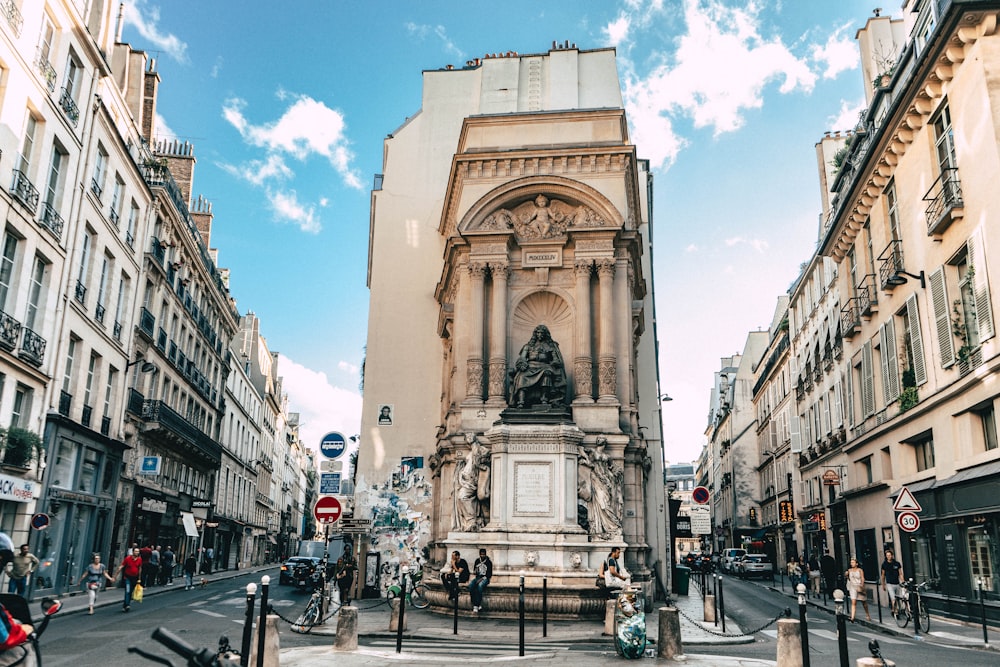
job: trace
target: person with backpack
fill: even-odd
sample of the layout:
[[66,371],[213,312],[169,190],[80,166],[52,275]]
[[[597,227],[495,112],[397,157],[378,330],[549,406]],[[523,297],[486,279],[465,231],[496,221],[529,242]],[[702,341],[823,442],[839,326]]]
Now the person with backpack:
[[84,582],[87,590],[89,606],[88,607],[88,614],[93,614],[98,592],[105,580],[113,585],[114,579],[108,574],[107,567],[102,563],[100,554],[94,552],[91,563],[85,569],[77,581]]

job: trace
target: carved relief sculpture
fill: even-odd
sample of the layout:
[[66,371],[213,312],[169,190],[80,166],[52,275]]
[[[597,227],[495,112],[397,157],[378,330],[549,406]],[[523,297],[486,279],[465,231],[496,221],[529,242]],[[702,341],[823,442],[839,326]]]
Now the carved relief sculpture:
[[537,325],[531,338],[523,347],[513,369],[508,372],[511,379],[508,400],[509,406],[519,408],[529,408],[539,405],[561,406],[566,402],[567,379],[563,359],[557,342],[552,339],[548,328],[544,325]]
[[589,535],[605,539],[621,538],[622,534],[622,518],[624,511],[624,471],[614,463],[606,452],[607,439],[599,438],[594,449],[580,448],[578,468],[578,496],[586,510],[586,526],[582,516],[580,522],[588,531]]
[[553,200],[539,193],[532,202],[525,202],[512,210],[499,208],[484,219],[477,229],[485,231],[500,231],[513,229],[520,238],[527,240],[556,238],[563,235],[569,227],[599,227],[608,224],[595,210],[583,205],[575,206],[559,200]]
[[472,433],[468,433],[465,438],[470,448],[465,458],[457,463],[454,478],[454,529],[465,532],[476,532],[488,523],[491,465],[490,450],[481,440]]

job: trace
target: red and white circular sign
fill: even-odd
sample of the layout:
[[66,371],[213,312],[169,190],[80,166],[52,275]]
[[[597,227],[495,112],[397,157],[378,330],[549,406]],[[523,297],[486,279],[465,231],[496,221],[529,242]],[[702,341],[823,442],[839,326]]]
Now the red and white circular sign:
[[920,528],[920,520],[918,515],[914,512],[906,511],[899,514],[897,518],[897,524],[904,532],[914,532]]
[[332,496],[325,496],[318,499],[314,509],[314,515],[318,523],[323,524],[332,524],[338,521],[342,513],[342,507],[338,499]]

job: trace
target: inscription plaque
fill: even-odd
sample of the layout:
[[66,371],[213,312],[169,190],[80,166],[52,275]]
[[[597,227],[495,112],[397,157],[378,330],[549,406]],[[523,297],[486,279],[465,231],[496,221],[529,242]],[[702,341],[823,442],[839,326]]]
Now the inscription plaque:
[[552,515],[552,467],[550,462],[514,462],[514,513],[521,515]]

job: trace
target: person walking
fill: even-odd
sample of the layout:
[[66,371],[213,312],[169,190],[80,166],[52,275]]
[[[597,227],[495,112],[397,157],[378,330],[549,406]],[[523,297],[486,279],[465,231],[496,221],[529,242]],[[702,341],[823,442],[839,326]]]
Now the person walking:
[[175,555],[170,545],[167,545],[160,557],[161,565],[160,584],[172,585],[173,579],[173,572],[175,564]]
[[8,589],[8,593],[14,593],[24,598],[26,591],[28,578],[32,574],[39,564],[37,557],[30,553],[30,548],[28,544],[22,544],[19,549],[18,553],[14,555],[10,565]]
[[340,603],[342,607],[350,605],[350,595],[354,580],[357,567],[357,563],[353,555],[351,547],[345,547],[342,557],[338,562],[338,571],[336,574],[336,581],[340,594]]
[[139,548],[133,548],[132,552],[124,558],[113,576],[113,580],[118,578],[119,573],[123,575],[124,598],[123,607],[123,612],[129,612],[132,599],[132,594],[135,586],[138,582],[143,572],[143,562]]
[[91,561],[80,576],[78,581],[84,582],[87,590],[88,598],[88,614],[93,614],[98,592],[105,580],[113,585],[114,579],[108,574],[106,566],[102,563],[100,554],[94,553]]
[[194,554],[190,554],[186,559],[183,567],[185,579],[185,590],[190,590],[193,588],[194,578],[198,568],[198,561]]
[[894,558],[893,550],[887,549],[884,552],[885,559],[881,566],[881,584],[889,599],[891,612],[895,617],[897,606],[897,600],[900,594],[900,584],[904,582],[904,577],[901,563]]
[[143,582],[143,587],[149,587],[155,585],[159,576],[160,570],[160,562],[161,554],[159,546],[155,545],[151,545],[151,551],[147,565],[144,571]]
[[472,570],[474,576],[469,585],[470,599],[473,613],[478,613],[481,611],[484,594],[486,587],[488,586],[493,575],[493,564],[491,560],[488,556],[485,548],[480,548],[479,552],[479,556],[474,563]]
[[832,597],[833,593],[837,586],[837,566],[835,558],[829,554],[829,550],[825,550],[823,555],[820,559],[820,567],[821,573],[824,583],[826,594]]
[[809,585],[811,589],[811,593],[818,599],[821,595],[821,574],[819,558],[813,553],[808,562],[808,573]]
[[852,557],[850,560],[850,567],[845,573],[848,590],[851,602],[851,615],[850,619],[853,623],[855,620],[857,601],[861,601],[865,612],[867,621],[871,621],[867,600],[867,594],[865,584],[865,575],[863,570],[859,565],[857,559]]

